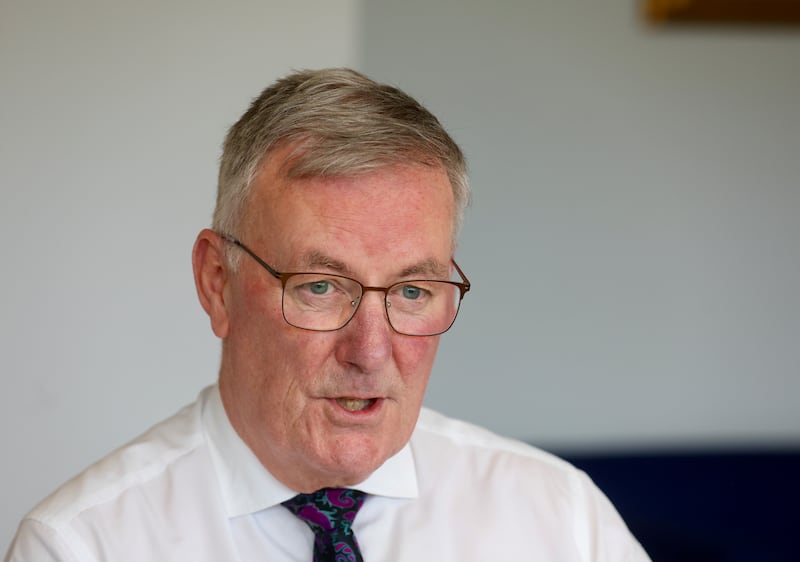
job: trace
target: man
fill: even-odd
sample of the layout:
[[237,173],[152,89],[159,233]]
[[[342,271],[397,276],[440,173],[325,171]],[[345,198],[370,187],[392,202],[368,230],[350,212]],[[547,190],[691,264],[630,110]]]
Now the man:
[[290,75],[264,91],[228,134],[223,153],[213,228],[199,233],[192,257],[198,296],[223,347],[218,385],[204,390],[196,402],[82,473],[33,510],[21,525],[6,561],[184,561],[283,560],[447,561],[452,560],[642,561],[648,559],[609,503],[584,474],[539,450],[420,408],[441,334],[450,328],[470,283],[454,260],[455,243],[468,192],[463,153],[431,114],[403,92],[348,70],[336,69]]

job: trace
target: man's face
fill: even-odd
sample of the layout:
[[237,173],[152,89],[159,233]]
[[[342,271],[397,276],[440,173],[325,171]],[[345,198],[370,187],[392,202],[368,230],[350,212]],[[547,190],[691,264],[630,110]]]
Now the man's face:
[[[295,490],[307,492],[327,486],[351,485],[361,481],[406,444],[415,425],[440,337],[416,337],[396,334],[388,324],[382,292],[367,292],[351,322],[336,332],[312,332],[287,325],[282,316],[280,282],[244,254],[237,272],[228,274],[224,292],[226,319],[220,386],[226,410],[236,430],[274,476]],[[283,272],[324,272],[352,277],[367,286],[387,286],[405,279],[420,278],[449,279],[454,206],[451,186],[444,169],[419,166],[386,168],[358,177],[287,179],[279,172],[280,158],[269,158],[257,180],[241,232],[233,233],[274,268]]]

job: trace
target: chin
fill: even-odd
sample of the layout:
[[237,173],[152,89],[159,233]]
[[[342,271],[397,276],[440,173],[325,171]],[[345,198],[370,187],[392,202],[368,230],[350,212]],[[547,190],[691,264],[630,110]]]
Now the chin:
[[341,482],[337,485],[354,485],[366,479],[389,458],[402,448],[402,444],[394,449],[386,444],[380,444],[361,438],[338,440],[336,448],[329,452],[331,473],[336,475]]

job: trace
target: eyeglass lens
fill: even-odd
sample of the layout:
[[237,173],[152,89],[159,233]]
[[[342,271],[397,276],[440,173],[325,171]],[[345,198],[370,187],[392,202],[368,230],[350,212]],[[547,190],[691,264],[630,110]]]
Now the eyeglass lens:
[[[283,314],[288,323],[300,328],[322,331],[336,330],[347,324],[356,312],[364,291],[363,286],[354,280],[336,275],[296,274],[285,281],[283,299]],[[458,285],[444,281],[412,280],[395,284],[386,290],[385,305],[389,322],[396,331],[408,335],[434,335],[446,331],[454,322],[461,301],[461,292]]]

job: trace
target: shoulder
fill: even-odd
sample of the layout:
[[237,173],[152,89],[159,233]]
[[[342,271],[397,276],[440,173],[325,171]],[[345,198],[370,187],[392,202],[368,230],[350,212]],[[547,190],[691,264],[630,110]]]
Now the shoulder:
[[421,486],[431,486],[430,493],[443,494],[444,488],[452,487],[452,493],[457,494],[459,489],[469,488],[490,491],[497,498],[525,497],[542,501],[547,497],[560,504],[575,506],[592,500],[599,493],[587,474],[552,454],[521,441],[498,435],[489,430],[464,421],[453,419],[428,409],[423,409],[411,441],[411,447]]
[[135,439],[104,457],[61,486],[41,502],[27,515],[26,520],[56,528],[67,525],[76,518],[102,505],[108,505],[133,490],[155,485],[159,480],[177,469],[203,445],[200,417],[200,402],[187,406],[171,417],[157,424]]
[[456,451],[467,456],[474,455],[509,459],[523,464],[538,465],[557,471],[570,471],[577,470],[568,463],[550,453],[519,440],[501,436],[487,429],[468,422],[448,417],[431,409],[422,408],[412,440],[420,445],[429,444],[449,450],[451,454]]
[[[20,525],[8,560],[119,560],[198,559],[198,544],[203,543],[204,560],[230,559],[226,533],[218,524],[224,509],[209,443],[210,418],[216,407],[221,407],[215,387],[208,387],[194,404],[188,406],[91,466],[61,487],[32,510]],[[175,537],[197,537],[191,541],[175,541]]]
[[527,540],[547,545],[559,553],[554,559],[575,560],[648,560],[646,556],[608,500],[584,472],[552,454],[520,441],[500,436],[484,428],[423,408],[410,443],[419,485],[419,502],[423,511],[445,518],[447,513],[458,513],[461,519],[477,528],[486,536],[501,537],[492,543],[508,545],[509,554],[498,559],[511,559],[511,552],[523,552]]

